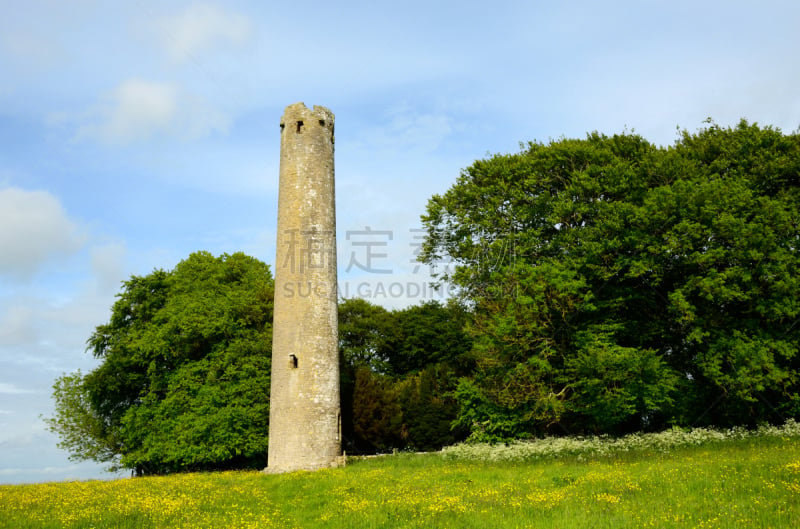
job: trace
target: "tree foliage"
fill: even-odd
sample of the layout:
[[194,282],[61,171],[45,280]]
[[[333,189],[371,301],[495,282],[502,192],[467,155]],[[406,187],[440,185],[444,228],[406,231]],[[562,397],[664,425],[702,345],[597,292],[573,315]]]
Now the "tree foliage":
[[59,377],[53,386],[56,416],[44,419],[49,430],[60,435],[61,439],[58,446],[70,453],[70,459],[79,461],[88,460],[104,463],[111,463],[111,470],[117,470],[116,462],[122,447],[117,431],[109,426],[89,402],[88,394],[84,385],[84,375],[79,371]]
[[384,452],[393,449],[411,449],[422,450],[437,449],[463,437],[461,428],[453,431],[451,427],[457,415],[457,405],[452,395],[459,377],[471,372],[471,340],[463,329],[470,315],[457,304],[443,305],[434,301],[391,311],[362,299],[346,299],[339,303],[339,342],[342,361],[342,399],[345,448],[351,453]]
[[76,459],[115,460],[123,467],[134,469],[139,473],[163,473],[173,471],[252,466],[263,466],[267,444],[273,281],[268,266],[241,253],[216,257],[202,251],[189,256],[171,271],[156,270],[144,277],[135,276],[126,282],[113,307],[109,323],[98,326],[88,341],[89,350],[101,361],[98,367],[87,374],[64,375],[55,384],[56,416],[50,420],[51,428],[62,436],[62,444]]
[[800,209],[800,137],[742,122],[736,128],[722,128],[713,124],[693,135],[685,131],[671,148],[658,148],[633,133],[609,137],[594,133],[583,140],[563,139],[544,144],[529,143],[517,154],[492,156],[467,168],[448,192],[430,198],[423,220],[427,233],[421,259],[432,266],[448,257],[456,265],[440,277],[456,286],[461,300],[471,308],[479,369],[459,385],[460,423],[471,428],[475,437],[500,439],[553,431],[586,431],[623,432],[675,423],[749,424],[799,415],[798,346],[800,339],[800,258],[798,254]]

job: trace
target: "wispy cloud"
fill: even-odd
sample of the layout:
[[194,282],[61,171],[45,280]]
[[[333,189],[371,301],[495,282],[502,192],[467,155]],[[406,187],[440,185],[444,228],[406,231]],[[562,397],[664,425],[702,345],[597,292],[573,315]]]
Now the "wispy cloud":
[[3,34],[0,38],[0,49],[9,54],[12,58],[31,67],[37,67],[51,64],[60,56],[60,52],[53,42],[42,36],[30,32],[18,31]]
[[451,137],[454,131],[453,118],[445,112],[439,111],[428,112],[414,108],[410,105],[404,103],[397,105],[389,110],[381,121],[361,135],[362,142],[369,148],[401,152],[415,151],[424,152],[431,152],[436,150]]
[[90,138],[108,144],[126,144],[149,139],[160,134],[164,134],[186,140],[206,136],[214,131],[225,132],[229,125],[229,118],[212,107],[201,98],[185,92],[173,83],[149,81],[135,78],[123,81],[118,85],[96,105],[86,113],[85,123],[78,127],[78,139]]
[[252,24],[246,16],[237,13],[233,13],[211,4],[196,4],[190,6],[178,14],[160,17],[155,21],[162,40],[162,44],[170,59],[176,62],[181,62],[192,59],[196,59],[197,55],[217,47],[233,44],[241,44],[249,38],[252,32]]
[[3,312],[0,305],[0,315],[2,315],[0,322],[0,347],[5,346],[14,346],[29,343],[36,339],[37,333],[34,322],[35,311],[31,308],[23,305],[14,305],[9,307]]

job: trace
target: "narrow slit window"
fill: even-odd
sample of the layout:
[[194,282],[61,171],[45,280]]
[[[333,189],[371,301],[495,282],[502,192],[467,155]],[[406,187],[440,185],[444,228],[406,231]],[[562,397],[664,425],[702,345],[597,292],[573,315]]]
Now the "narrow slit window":
[[296,356],[297,355],[291,354],[289,356],[289,367],[295,370],[298,366],[298,360]]
[[302,121],[297,121],[297,132],[300,133],[302,128],[304,124],[304,122]]

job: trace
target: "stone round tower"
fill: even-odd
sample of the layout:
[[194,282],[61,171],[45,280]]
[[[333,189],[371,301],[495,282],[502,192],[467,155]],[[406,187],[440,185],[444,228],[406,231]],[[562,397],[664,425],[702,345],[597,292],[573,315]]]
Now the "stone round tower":
[[268,472],[284,472],[298,470],[312,470],[336,465],[341,454],[341,426],[337,313],[337,288],[334,165],[334,114],[326,108],[315,105],[311,111],[302,102],[287,106],[281,122],[281,143],[272,358],[271,379]]

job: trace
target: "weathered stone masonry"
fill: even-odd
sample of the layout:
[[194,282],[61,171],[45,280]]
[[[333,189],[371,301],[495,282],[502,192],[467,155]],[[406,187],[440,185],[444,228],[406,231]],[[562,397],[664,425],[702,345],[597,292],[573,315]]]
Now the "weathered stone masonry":
[[334,115],[326,108],[315,105],[311,111],[302,102],[287,106],[281,121],[281,143],[273,336],[271,382],[268,472],[284,472],[296,470],[312,470],[336,465],[341,453],[341,425],[337,320],[334,159]]

